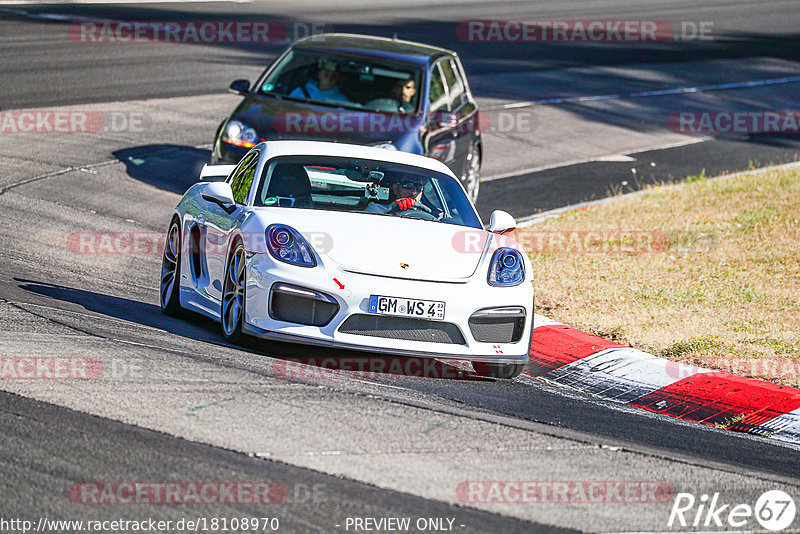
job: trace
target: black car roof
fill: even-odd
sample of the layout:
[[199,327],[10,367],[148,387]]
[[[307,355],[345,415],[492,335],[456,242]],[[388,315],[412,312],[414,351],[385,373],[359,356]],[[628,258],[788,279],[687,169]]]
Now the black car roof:
[[353,53],[392,60],[399,60],[417,64],[426,64],[435,60],[442,56],[455,56],[454,52],[446,49],[414,42],[380,37],[339,33],[314,35],[298,41],[292,45],[294,48],[321,51],[327,51],[331,53]]

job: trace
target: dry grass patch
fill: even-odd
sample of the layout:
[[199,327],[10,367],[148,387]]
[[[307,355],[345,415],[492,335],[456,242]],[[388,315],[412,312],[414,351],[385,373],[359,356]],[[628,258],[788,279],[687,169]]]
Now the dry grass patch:
[[516,232],[533,259],[537,312],[578,328],[670,359],[800,387],[800,169],[763,172],[714,181],[702,176],[687,184],[651,188],[636,197],[622,197],[587,210],[572,212]]

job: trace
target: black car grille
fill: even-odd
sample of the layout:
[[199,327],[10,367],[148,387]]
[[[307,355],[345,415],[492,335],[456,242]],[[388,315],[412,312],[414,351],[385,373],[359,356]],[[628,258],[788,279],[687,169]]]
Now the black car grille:
[[465,344],[465,340],[460,330],[455,324],[443,322],[409,318],[359,314],[349,316],[338,330],[343,333],[392,339],[450,344]]

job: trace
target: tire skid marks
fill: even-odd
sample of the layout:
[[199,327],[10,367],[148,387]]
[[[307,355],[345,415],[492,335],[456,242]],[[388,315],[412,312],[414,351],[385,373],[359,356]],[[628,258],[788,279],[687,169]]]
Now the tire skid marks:
[[[672,370],[672,362],[632,348],[612,348],[591,355],[551,372],[547,378],[594,395],[618,402],[628,403],[678,381],[680,376]],[[696,373],[709,371],[695,368],[688,372]]]

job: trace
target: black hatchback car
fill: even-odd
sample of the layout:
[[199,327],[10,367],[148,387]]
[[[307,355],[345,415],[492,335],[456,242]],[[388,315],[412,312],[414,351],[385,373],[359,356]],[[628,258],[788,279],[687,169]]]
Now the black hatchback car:
[[230,87],[231,92],[244,96],[243,100],[219,126],[214,140],[212,163],[236,163],[254,145],[264,140],[285,139],[325,140],[385,147],[429,156],[441,160],[460,178],[473,202],[478,196],[482,151],[477,104],[472,95],[462,66],[456,53],[445,49],[401,40],[346,34],[323,34],[306,38],[293,44],[273,62],[251,86],[248,80],[235,80]]

